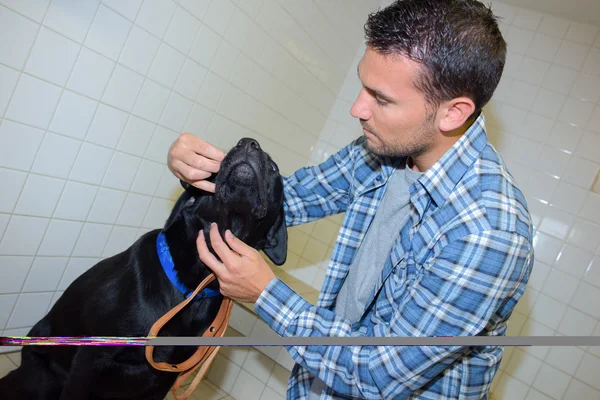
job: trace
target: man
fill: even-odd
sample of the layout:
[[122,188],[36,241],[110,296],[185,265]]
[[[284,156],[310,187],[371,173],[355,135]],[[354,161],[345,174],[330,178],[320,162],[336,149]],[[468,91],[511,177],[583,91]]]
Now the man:
[[[229,234],[223,243],[214,227],[209,232],[218,260],[208,252],[201,234],[198,241],[199,254],[218,277],[222,293],[236,300],[255,302],[256,313],[280,336],[496,336],[505,335],[506,323],[525,288],[533,263],[532,226],[525,199],[499,156],[487,140],[482,110],[500,81],[507,49],[492,12],[476,0],[400,0],[369,17],[366,26],[367,49],[357,68],[362,87],[350,111],[362,123],[364,135],[318,166],[303,168],[284,180],[286,220],[289,227],[338,213],[346,212],[317,305],[313,306],[277,278],[257,252]],[[501,360],[502,346],[294,346],[286,348],[296,363],[289,382],[288,399],[380,398],[389,399],[487,399],[489,388]],[[169,151],[169,167],[176,176],[212,192],[215,186],[202,180],[217,171],[224,154],[191,134],[183,134]]]

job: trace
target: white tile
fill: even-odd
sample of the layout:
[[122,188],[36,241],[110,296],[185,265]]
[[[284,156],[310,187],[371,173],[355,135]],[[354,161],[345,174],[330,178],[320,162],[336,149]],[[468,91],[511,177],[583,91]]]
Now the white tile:
[[188,53],[199,29],[200,29],[201,23],[198,19],[189,12],[183,8],[177,7],[164,37],[164,42],[175,48],[184,54]]
[[595,318],[600,318],[600,304],[597,300],[600,296],[600,288],[595,287],[586,282],[582,281],[576,293],[571,302],[571,305],[578,310],[583,312],[586,314]]
[[255,314],[238,305],[239,304],[234,304],[230,316],[230,326],[240,332],[244,336],[248,336],[251,334],[255,324],[256,324],[257,318]]
[[171,211],[173,206],[173,202],[164,199],[154,198],[151,203],[147,213],[142,223],[142,227],[155,229],[163,227]]
[[571,68],[579,70],[583,65],[590,51],[590,46],[588,46],[568,41],[563,41],[554,58],[553,62],[560,65]]
[[[597,320],[578,311],[572,308],[568,308],[566,313],[558,329],[559,332],[568,336],[587,336],[591,335],[596,324]],[[572,374],[574,370],[572,372],[566,371]]]
[[[248,336],[250,337],[266,339],[276,339],[280,337],[277,333],[270,328],[267,324],[260,319],[258,319],[254,326],[252,333]],[[276,346],[255,346],[256,349],[272,359],[275,359],[278,355],[280,348]]]
[[578,217],[574,223],[567,242],[573,244],[583,249],[591,254],[600,244],[600,226]]
[[542,82],[546,73],[549,69],[551,64],[531,57],[525,56],[522,60],[517,70],[517,75],[516,73],[515,78],[523,80],[530,83],[534,85],[541,85]]
[[592,192],[589,192],[587,197],[584,203],[579,215],[597,224],[600,224],[600,195]]
[[564,175],[562,179],[588,190],[592,185],[596,176],[596,175],[600,168],[600,164],[575,156],[572,156],[570,160]]
[[112,227],[111,225],[90,223],[86,223],[81,232],[71,257],[100,257],[110,234]]
[[152,198],[148,196],[132,193],[128,193],[123,206],[118,216],[116,223],[121,225],[136,226],[140,226],[151,202]]
[[560,121],[580,127],[585,127],[590,119],[594,110],[594,104],[571,98],[567,98],[565,103],[558,117]]
[[160,119],[159,124],[177,132],[181,132],[182,130],[194,103],[191,101],[176,93],[172,92],[166,106]]
[[125,200],[126,192],[107,188],[101,187],[97,194],[87,219],[90,222],[111,224],[115,223],[117,217]]
[[167,44],[163,43],[160,47],[149,72],[148,77],[169,88],[173,88],[175,84],[178,75],[185,61],[185,56]]
[[237,399],[259,400],[262,393],[266,385],[262,382],[243,369],[240,371],[230,392],[232,396]]
[[187,58],[182,68],[175,84],[174,90],[179,93],[191,99],[195,99],[199,92],[203,81],[208,70],[189,58]]
[[544,143],[550,134],[552,130],[554,124],[554,120],[534,113],[528,113],[523,123],[522,128],[518,133],[523,136],[535,141]]
[[539,294],[530,314],[531,318],[553,329],[557,329],[563,316],[566,311],[566,305],[545,295],[544,293]]
[[189,57],[198,63],[208,68],[210,65],[220,45],[222,38],[211,29],[205,25],[202,25],[189,52]]
[[552,176],[561,177],[567,166],[571,155],[565,151],[549,146],[544,146],[537,161],[536,169]]
[[588,160],[598,162],[599,160],[598,156],[600,153],[600,135],[593,133],[589,132],[585,132],[582,137],[575,151],[575,154],[580,157],[588,159]]
[[210,4],[211,0],[180,0],[179,2],[180,6],[184,8],[190,12],[199,19],[202,20],[206,13]]
[[572,214],[577,215],[581,208],[585,200],[587,193],[584,189],[564,181],[560,181],[550,203],[553,206],[568,212]]
[[9,102],[13,92],[17,84],[18,79],[20,75],[19,72],[7,67],[0,65],[0,117],[3,115]]
[[39,25],[24,17],[10,10],[0,6],[0,63],[21,70],[24,65],[31,48],[33,44],[39,28]]
[[597,103],[600,99],[600,77],[587,73],[580,73],[575,82],[571,91],[570,96],[577,99],[593,103]]
[[0,166],[24,170],[29,170],[34,161],[37,150],[42,141],[45,133],[39,129],[4,120],[0,128]]
[[221,98],[227,87],[227,82],[212,72],[209,72],[205,78],[200,91],[196,99],[196,102],[209,109],[215,111]]
[[581,70],[583,72],[589,73],[597,75],[599,74],[600,66],[600,49],[596,48],[590,49],[590,51],[585,61]]
[[33,262],[31,270],[23,287],[23,292],[55,291],[68,261],[68,257],[43,257],[37,256]]
[[65,179],[60,179],[33,174],[29,174],[20,197],[16,206],[14,212],[18,214],[24,214],[33,216],[50,217],[53,213],[65,183]]
[[[87,33],[99,4],[97,0],[80,0],[76,1],[70,0],[52,0],[44,19],[43,24],[48,27],[79,43],[82,43]],[[64,11],[69,9],[69,13]]]
[[70,256],[80,233],[83,223],[81,222],[58,220],[51,220],[50,224],[37,254],[44,256]]
[[285,369],[281,366],[276,364],[274,367],[270,377],[267,383],[267,385],[281,395],[285,396],[287,391],[287,386],[290,375],[290,371]]
[[[18,199],[27,176],[27,174],[23,172],[0,168],[0,185],[3,189],[3,194],[0,198],[0,212],[12,213]],[[1,233],[4,229],[0,229]]]
[[102,185],[110,188],[123,190],[127,191],[131,185],[141,161],[139,157],[134,156],[116,151],[106,173],[103,179]]
[[155,128],[155,125],[147,121],[131,115],[125,127],[116,149],[140,157],[144,155],[146,148],[149,143]]
[[8,224],[10,217],[10,215],[8,214],[0,214],[0,241]]
[[103,146],[115,149],[127,122],[128,117],[127,113],[118,109],[102,104],[100,104],[92,122],[88,133],[85,139],[88,142]]
[[6,112],[6,117],[23,123],[45,129],[48,125],[51,119],[59,99],[61,90],[59,87],[45,82],[23,73],[14,94]]
[[585,354],[575,376],[580,380],[596,389],[600,390],[600,383],[597,372],[600,370],[600,358],[594,356],[589,354]]
[[97,100],[101,98],[116,63],[103,56],[85,48],[83,48],[67,84],[67,88],[74,91],[85,95]]
[[542,22],[538,29],[539,32],[559,38],[563,38],[567,32],[571,22],[563,18],[556,17],[552,15],[548,14],[544,14]]
[[593,257],[592,253],[570,244],[565,244],[558,255],[555,267],[556,268],[576,278],[582,278],[584,275],[587,268]]
[[598,287],[600,287],[600,256],[596,256],[590,263],[585,273],[584,280],[589,283]]
[[562,108],[566,100],[566,96],[559,93],[541,88],[531,109],[531,111],[536,113],[549,118],[556,118],[556,115],[558,115]]
[[152,81],[147,79],[142,88],[133,110],[133,114],[146,119],[155,123],[157,123],[168,100],[170,91],[168,89]]
[[552,400],[552,398],[545,395],[535,389],[531,388],[528,392],[525,400]]
[[102,98],[102,102],[126,111],[131,112],[144,81],[144,77],[139,74],[119,65],[117,65],[109,82],[105,92]]
[[504,373],[496,387],[495,394],[501,399],[524,400],[529,386],[522,382]]
[[3,279],[0,283],[0,293],[18,293],[20,292],[33,260],[33,257],[13,256],[0,256],[0,271]]
[[10,329],[31,326],[38,322],[46,313],[47,308],[54,293],[21,293],[18,298],[11,316],[6,325],[5,329]]
[[236,7],[230,0],[223,0],[219,1],[212,1],[204,18],[204,22],[211,28],[220,35],[223,36],[231,20]]
[[[242,50],[246,55],[256,62],[259,62],[264,52],[267,47],[267,43],[272,39],[256,24],[251,24],[247,35],[247,39]],[[306,70],[302,68],[299,69],[306,71]]]
[[548,296],[553,298],[567,305],[574,294],[578,284],[579,280],[566,274],[566,273],[556,269],[552,269],[545,282],[542,292]]
[[91,122],[97,107],[98,103],[88,98],[67,90],[62,94],[55,114],[50,125],[49,130],[78,139],[83,139],[86,135]]
[[562,94],[567,95],[571,92],[573,85],[576,80],[579,71],[556,64],[552,64],[548,70],[541,84],[542,87]]
[[564,400],[575,399],[585,399],[596,400],[600,399],[600,391],[593,388],[573,378],[563,398]]
[[125,1],[121,0],[102,0],[103,4],[111,8],[130,20],[134,20],[139,10],[143,0],[129,0]]
[[540,370],[533,384],[533,387],[546,394],[555,398],[561,398],[565,392],[571,378],[570,376],[546,364],[544,364]]
[[286,396],[283,396],[278,393],[269,387],[267,385],[264,390],[260,398],[260,400],[284,400]]
[[124,65],[145,76],[148,72],[161,42],[153,36],[134,24],[119,59],[119,63]]
[[248,372],[256,378],[261,382],[266,384],[271,374],[271,372],[275,364],[275,362],[256,349],[252,348],[249,351],[242,366],[242,369]]
[[533,30],[537,30],[537,29],[541,22],[544,15],[540,13],[526,9],[522,8],[518,8],[514,18],[511,25],[513,25]]
[[549,62],[553,62],[554,58],[558,51],[560,47],[562,41],[560,39],[538,32],[531,41],[526,53],[528,55],[543,61]]
[[228,360],[219,353],[215,358],[208,371],[206,377],[210,382],[214,383],[217,387],[226,392],[231,392],[234,384],[240,372],[241,368]]
[[247,39],[248,34],[250,27],[254,22],[238,7],[234,12],[230,23],[224,35],[225,39],[239,49],[243,49],[245,43]]
[[112,60],[117,60],[130,30],[132,23],[112,10],[101,4],[95,16],[85,41],[85,46],[105,56]]
[[155,131],[153,136],[148,146],[144,157],[150,160],[161,163],[166,163],[168,150],[173,142],[176,140],[179,134],[173,131],[164,128],[160,126],[158,126]]
[[[133,192],[152,196],[156,190],[161,177],[165,168],[164,164],[158,163],[144,159],[139,168],[131,186],[130,191]],[[166,150],[165,152],[165,158],[166,156]]]
[[102,255],[104,257],[111,257],[120,253],[124,251],[134,244],[136,238],[137,228],[125,227],[119,226],[115,226],[112,231],[108,241]]
[[527,316],[530,315],[536,302],[536,300],[540,293],[532,287],[527,287],[524,292],[522,296],[515,307],[515,311]]
[[535,33],[534,31],[528,29],[524,29],[516,26],[511,26],[505,38],[512,51],[519,54],[527,54],[527,50],[534,37]]
[[84,221],[88,214],[97,191],[99,187],[81,183],[68,181],[63,191],[54,215],[55,218],[71,219],[80,221]]
[[557,122],[548,138],[547,144],[558,149],[564,150],[570,153],[574,152],[583,134],[583,129],[578,127],[573,126],[563,122]]
[[517,347],[511,356],[510,361],[505,370],[506,373],[530,385],[532,384],[536,375],[543,364],[540,360],[522,351]]
[[140,10],[135,22],[140,26],[159,38],[163,37],[167,29],[170,20],[177,6],[172,0],[145,0]]
[[73,281],[90,268],[97,263],[98,259],[96,258],[71,258],[67,266],[59,284],[56,290],[65,290]]
[[590,119],[586,128],[591,131],[598,133],[600,133],[600,104],[594,111]]
[[158,186],[154,195],[156,197],[160,197],[168,199],[174,199],[178,198],[180,194],[183,190],[179,181],[168,168],[165,168],[160,179]]
[[240,54],[239,50],[227,42],[226,41],[222,41],[216,54],[215,55],[210,68],[211,70],[223,78],[228,80],[232,74],[238,58]]
[[112,157],[113,151],[93,144],[83,143],[76,161],[72,169],[69,179],[91,184],[100,184],[105,173],[107,167]]
[[559,179],[553,176],[544,173],[540,171],[532,171],[528,183],[521,187],[523,191],[528,198],[531,196],[537,199],[549,202],[559,181]]
[[60,86],[64,86],[72,70],[80,50],[80,45],[46,28],[42,27],[36,40],[29,58],[25,67],[25,72]]
[[48,7],[50,0],[3,0],[2,4],[11,9],[30,18],[39,23],[41,23],[44,15]]
[[251,59],[244,54],[240,54],[234,66],[234,68],[229,80],[231,83],[242,89],[246,88],[250,82],[253,75],[254,69],[258,67]]
[[48,132],[45,137],[38,152],[30,172],[48,175],[60,178],[67,178],[77,155],[79,149],[81,145],[80,141],[60,135]]
[[18,295],[16,294],[12,294],[10,295],[0,295],[0,326],[4,327],[9,318],[12,311],[16,302]]

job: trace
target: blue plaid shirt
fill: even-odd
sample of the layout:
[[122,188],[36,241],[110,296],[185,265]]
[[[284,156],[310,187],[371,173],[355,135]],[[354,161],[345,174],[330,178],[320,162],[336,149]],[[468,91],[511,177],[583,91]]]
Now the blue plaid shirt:
[[[506,322],[523,293],[533,265],[532,226],[525,199],[499,155],[488,141],[483,118],[481,114],[476,121],[442,158],[424,173],[410,188],[410,213],[397,238],[362,318],[355,325],[332,312],[336,296],[385,192],[387,180],[400,160],[373,156],[362,147],[363,138],[358,139],[318,166],[302,168],[285,179],[285,203],[288,227],[346,211],[316,307],[310,304],[278,278],[271,281],[255,303],[255,311],[275,332],[284,337],[365,336],[497,336],[506,334]],[[288,384],[287,399],[306,399],[315,374],[327,385],[320,399],[370,398],[399,399],[487,399],[490,385],[502,358],[503,348],[499,346],[464,347],[460,346],[322,346],[287,346],[289,353],[296,363]]]

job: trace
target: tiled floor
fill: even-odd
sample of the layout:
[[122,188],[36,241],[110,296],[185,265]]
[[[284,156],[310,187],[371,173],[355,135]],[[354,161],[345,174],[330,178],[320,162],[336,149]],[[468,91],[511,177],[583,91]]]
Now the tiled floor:
[[[284,400],[289,371],[279,365],[255,349],[231,348],[219,353],[204,379],[198,386],[189,400]],[[20,352],[0,354],[0,377],[4,376],[20,364]],[[193,378],[193,376],[179,389],[179,393],[183,393]],[[164,400],[173,400],[173,396],[170,392]]]

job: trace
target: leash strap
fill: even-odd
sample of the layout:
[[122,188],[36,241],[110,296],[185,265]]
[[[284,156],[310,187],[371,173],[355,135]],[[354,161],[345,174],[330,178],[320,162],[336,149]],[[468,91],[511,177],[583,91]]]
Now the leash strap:
[[[220,346],[200,346],[192,356],[187,360],[181,363],[177,364],[162,362],[155,362],[153,359],[154,346],[146,346],[145,351],[146,358],[152,367],[158,370],[172,372],[179,372],[180,374],[172,388],[173,395],[175,400],[185,400],[189,398],[206,373],[220,349]],[[216,278],[212,273],[202,281],[191,295],[156,321],[149,330],[148,337],[157,337],[161,328],[193,299],[199,292]],[[233,303],[230,298],[224,297],[216,317],[207,330],[203,333],[202,337],[223,337],[227,327]],[[181,395],[177,394],[178,389],[185,379],[199,367],[199,371],[187,390]]]

